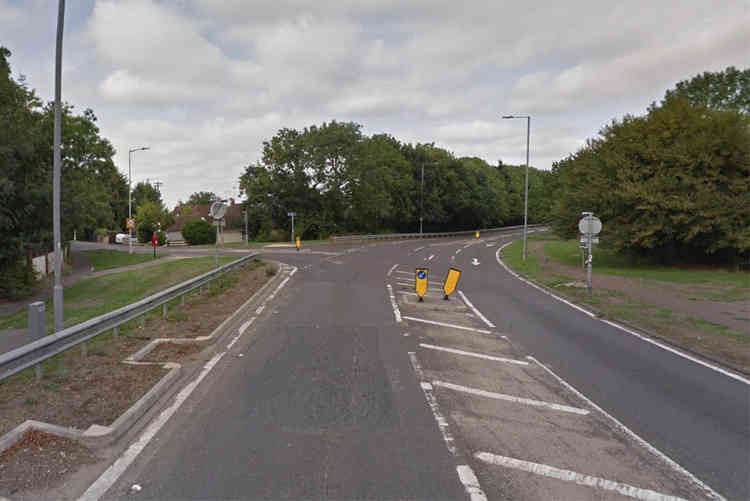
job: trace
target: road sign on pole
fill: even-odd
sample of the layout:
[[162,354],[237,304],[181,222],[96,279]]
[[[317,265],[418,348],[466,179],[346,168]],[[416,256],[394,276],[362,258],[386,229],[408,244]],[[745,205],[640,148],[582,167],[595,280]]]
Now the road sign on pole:
[[580,219],[579,224],[579,231],[584,234],[589,234],[595,235],[599,234],[602,228],[602,224],[600,219],[594,216],[593,217],[593,213],[582,213],[587,215]]
[[127,218],[126,223],[126,225],[127,229],[132,230],[134,230],[136,227],[136,222],[135,218]]
[[589,294],[592,294],[592,269],[593,253],[592,255],[593,244],[599,242],[598,237],[594,236],[599,234],[602,228],[602,224],[600,220],[593,215],[593,212],[582,212],[582,217],[579,223],[579,229],[582,233],[581,238],[581,243],[586,245],[586,249],[587,253],[585,262],[586,266],[586,278]]
[[296,212],[288,212],[288,217],[291,217],[291,241],[293,242],[295,241],[294,228],[294,217],[296,216]]

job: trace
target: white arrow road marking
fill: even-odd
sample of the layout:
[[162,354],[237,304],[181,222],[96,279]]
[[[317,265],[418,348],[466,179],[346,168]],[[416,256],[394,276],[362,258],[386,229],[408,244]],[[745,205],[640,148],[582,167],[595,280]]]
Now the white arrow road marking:
[[476,266],[480,265],[480,263],[478,259],[478,258],[474,257],[476,258],[473,258],[472,263],[475,267]]

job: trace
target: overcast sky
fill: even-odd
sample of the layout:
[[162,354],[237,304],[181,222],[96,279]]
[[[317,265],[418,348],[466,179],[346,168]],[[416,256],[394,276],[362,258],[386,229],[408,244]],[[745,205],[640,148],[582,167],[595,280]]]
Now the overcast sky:
[[[168,206],[198,190],[214,191],[223,196],[237,195],[238,177],[248,163],[260,159],[263,140],[271,138],[281,126],[298,128],[334,119],[361,123],[366,134],[386,132],[405,142],[433,142],[459,156],[478,156],[489,162],[525,163],[525,121],[500,119],[500,114],[532,114],[531,165],[545,169],[575,150],[611,119],[627,113],[640,114],[678,81],[704,71],[719,71],[730,65],[750,67],[750,0],[566,1],[347,0],[343,1],[146,0],[120,1],[67,0],[63,63],[63,98],[78,109],[93,108],[102,132],[117,148],[116,164],[127,176],[129,147],[151,146],[151,150],[133,155],[133,180],[159,180]],[[11,63],[15,77],[22,74],[43,99],[52,99],[57,0],[0,0],[0,43],[12,51]]]

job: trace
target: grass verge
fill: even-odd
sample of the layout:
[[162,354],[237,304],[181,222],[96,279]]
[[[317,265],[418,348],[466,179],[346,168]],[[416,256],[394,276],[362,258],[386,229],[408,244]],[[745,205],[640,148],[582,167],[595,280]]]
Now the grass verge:
[[[130,255],[128,252],[103,249],[93,250],[83,251],[88,258],[94,271],[98,271],[138,264],[145,262],[149,262],[155,259],[152,254],[135,253]],[[157,252],[156,260],[165,257],[165,254]]]
[[[214,268],[214,257],[200,257],[166,262],[141,270],[134,270],[83,280],[68,288],[64,292],[65,326],[68,327],[124,306],[162,290],[206,272]],[[0,318],[0,329],[18,329],[27,328],[28,315],[25,310],[12,315]],[[47,300],[46,307],[48,333],[52,332],[54,315],[52,300]],[[229,256],[219,257],[220,264],[225,264],[237,258]]]

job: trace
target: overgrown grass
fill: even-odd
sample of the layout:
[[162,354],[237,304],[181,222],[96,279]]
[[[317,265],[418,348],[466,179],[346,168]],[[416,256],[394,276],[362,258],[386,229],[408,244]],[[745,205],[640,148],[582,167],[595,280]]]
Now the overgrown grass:
[[[124,306],[178,283],[182,282],[214,268],[214,257],[202,257],[167,262],[144,269],[124,272],[83,280],[64,290],[65,326],[68,327]],[[0,318],[0,330],[26,328],[28,320],[26,311],[22,311],[13,315]],[[53,328],[53,313],[52,300],[46,301],[47,326],[50,333]],[[234,261],[235,257],[223,256],[218,259],[223,264]]]
[[[98,250],[92,250],[84,251],[84,253],[89,259],[94,271],[98,271],[143,263],[155,260],[152,254],[137,253],[131,254],[125,251],[121,251],[100,249]],[[166,255],[157,251],[156,259],[162,258]]]
[[[653,265],[637,264],[627,257],[619,255],[610,249],[597,247],[593,251],[594,259],[593,263],[594,273],[682,284],[698,284],[728,286],[729,289],[718,291],[708,291],[701,295],[706,299],[722,301],[736,301],[750,298],[750,275],[746,272],[731,272],[723,269],[705,270],[697,270]],[[544,248],[545,255],[552,260],[565,265],[580,267],[580,251],[578,242],[574,240],[549,239]]]
[[528,245],[528,241],[532,238],[527,238],[527,252],[526,261],[523,260],[522,245],[522,240],[514,242],[503,249],[502,254],[503,260],[516,272],[523,276],[531,278],[535,278],[540,270],[539,264],[534,256],[529,252]]

